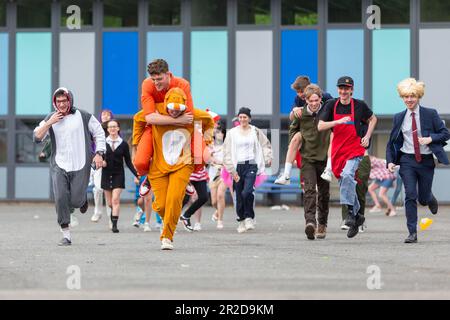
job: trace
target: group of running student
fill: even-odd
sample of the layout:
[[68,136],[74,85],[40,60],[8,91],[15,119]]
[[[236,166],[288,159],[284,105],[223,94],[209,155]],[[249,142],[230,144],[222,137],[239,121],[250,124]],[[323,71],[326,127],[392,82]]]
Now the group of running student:
[[[301,160],[301,172],[304,188],[305,232],[308,239],[324,239],[326,235],[329,206],[329,183],[332,178],[331,171],[339,182],[343,222],[341,228],[347,230],[347,236],[353,239],[363,228],[365,217],[365,202],[371,170],[371,159],[368,154],[371,138],[378,119],[364,101],[353,98],[354,80],[346,75],[338,79],[337,84],[338,98],[334,99],[314,84],[310,84],[309,77],[302,76],[297,78],[292,87],[297,93],[293,110],[290,115],[291,123],[289,132],[290,142],[284,171],[274,183],[288,184],[294,159]],[[450,137],[450,133],[436,111],[420,105],[420,100],[424,95],[424,83],[409,77],[398,84],[397,90],[407,109],[395,115],[393,128],[387,146],[386,161],[382,162],[372,156],[374,170],[377,175],[372,177],[376,179],[370,188],[372,193],[380,184],[382,188],[381,196],[388,206],[387,215],[392,216],[397,213],[385,194],[388,185],[382,181],[395,179],[396,169],[405,186],[405,208],[409,234],[404,243],[417,243],[417,202],[428,206],[432,214],[436,214],[438,210],[438,203],[431,191],[435,165],[433,155],[443,164],[450,164],[443,148]]]
[[[56,89],[53,99],[54,112],[50,113],[34,131],[34,140],[39,142],[49,135],[52,147],[50,166],[58,220],[63,236],[59,246],[71,245],[70,227],[70,211],[78,207],[83,214],[88,208],[86,193],[91,165],[97,170],[102,168],[101,185],[111,211],[111,228],[114,233],[119,232],[117,225],[120,209],[120,194],[124,186],[124,161],[136,177],[145,177],[139,192],[144,198],[144,211],[154,210],[162,218],[161,250],[172,250],[177,223],[181,221],[186,229],[193,230],[189,219],[207,200],[206,185],[209,180],[215,212],[213,216],[219,229],[223,227],[224,196],[227,187],[231,188],[238,222],[237,232],[242,233],[255,228],[254,189],[263,179],[265,167],[272,164],[272,151],[270,143],[263,131],[251,124],[251,110],[245,106],[239,109],[236,126],[225,134],[225,127],[219,124],[214,114],[194,108],[189,82],[172,74],[165,59],[156,59],[147,66],[149,77],[142,83],[141,110],[134,116],[132,146],[134,155],[131,161],[129,146],[120,136],[120,122],[111,118],[106,124],[107,137],[98,120],[90,114],[74,107],[73,96],[66,88]],[[333,99],[305,77],[299,77],[292,87],[297,91],[296,106],[291,113],[290,142],[285,170],[276,183],[288,183],[293,160],[301,154],[301,169],[304,186],[305,233],[308,239],[325,238],[329,211],[329,184],[332,172],[339,181],[343,220],[349,238],[356,236],[364,223],[365,196],[367,192],[370,169],[370,159],[367,152],[377,119],[365,102],[353,98],[354,80],[345,75],[337,80],[338,98]],[[400,164],[399,173],[405,185],[405,206],[409,235],[405,242],[412,243],[417,242],[417,200],[423,205],[428,205],[433,214],[437,214],[438,204],[431,191],[434,168],[433,153],[444,165],[449,163],[443,148],[450,134],[435,110],[419,106],[424,93],[424,84],[410,78],[398,84],[398,91],[408,110],[394,116],[394,125],[387,147],[387,168],[391,173]],[[194,194],[189,184],[196,190],[196,198],[182,216],[186,193]],[[210,163],[209,175],[205,168],[206,163]],[[94,214],[93,221],[98,220],[98,215]]]

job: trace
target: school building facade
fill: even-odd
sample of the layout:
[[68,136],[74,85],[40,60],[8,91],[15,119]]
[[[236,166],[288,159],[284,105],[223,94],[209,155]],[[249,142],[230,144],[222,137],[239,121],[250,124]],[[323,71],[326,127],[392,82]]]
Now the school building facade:
[[[146,64],[154,58],[166,58],[173,73],[190,81],[195,106],[202,109],[209,108],[221,115],[229,127],[238,109],[243,106],[251,107],[254,125],[267,129],[274,147],[275,160],[282,166],[287,148],[288,117],[295,95],[290,86],[298,75],[305,75],[336,97],[336,79],[345,74],[355,79],[355,97],[366,101],[380,120],[373,138],[372,153],[384,158],[387,136],[390,131],[393,114],[405,109],[396,91],[396,83],[407,77],[416,77],[426,83],[426,94],[421,104],[436,108],[450,126],[450,95],[448,76],[450,72],[450,2],[437,0],[121,0],[0,0],[0,201],[48,200],[52,198],[48,164],[39,162],[38,155],[42,146],[32,143],[32,130],[52,108],[51,95],[57,87],[64,86],[73,91],[77,107],[98,115],[103,108],[110,109],[120,121],[126,139],[131,134],[132,116],[140,107],[140,84],[146,76]],[[435,196],[443,202],[450,202],[450,194],[445,187],[450,178],[450,168],[437,167],[434,188]],[[133,189],[131,176],[127,189]],[[132,192],[125,192],[127,198],[133,198]],[[377,27],[378,17],[382,24]]]

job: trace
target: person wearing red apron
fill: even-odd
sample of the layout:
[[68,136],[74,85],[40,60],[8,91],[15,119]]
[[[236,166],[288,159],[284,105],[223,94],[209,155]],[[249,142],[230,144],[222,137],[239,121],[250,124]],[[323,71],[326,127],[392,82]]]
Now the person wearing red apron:
[[[333,139],[331,145],[331,160],[332,170],[334,174],[339,181],[340,189],[340,203],[348,207],[349,215],[345,223],[349,228],[347,236],[352,239],[359,231],[359,227],[364,223],[365,217],[359,213],[360,207],[356,191],[356,187],[357,183],[355,175],[369,142],[377,121],[373,113],[364,101],[359,100],[352,98],[354,82],[352,78],[346,76],[340,78],[337,83],[339,98],[331,100],[324,106],[325,110],[320,116],[318,127],[319,131],[333,129]],[[368,129],[366,134],[362,138],[360,135],[362,122],[368,124]]]

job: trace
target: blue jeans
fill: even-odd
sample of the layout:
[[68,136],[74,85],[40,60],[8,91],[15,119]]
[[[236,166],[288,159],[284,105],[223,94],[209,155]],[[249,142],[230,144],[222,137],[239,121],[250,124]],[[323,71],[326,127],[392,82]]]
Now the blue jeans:
[[339,179],[340,191],[340,203],[344,205],[348,205],[353,206],[353,215],[356,216],[360,208],[360,206],[357,195],[356,190],[357,182],[355,179],[355,174],[363,157],[355,157],[347,161],[345,166],[341,174],[341,178]]
[[391,199],[391,203],[395,206],[397,200],[399,195],[400,195],[403,184],[403,182],[399,172],[399,169],[396,173],[396,187],[394,191],[393,195]]

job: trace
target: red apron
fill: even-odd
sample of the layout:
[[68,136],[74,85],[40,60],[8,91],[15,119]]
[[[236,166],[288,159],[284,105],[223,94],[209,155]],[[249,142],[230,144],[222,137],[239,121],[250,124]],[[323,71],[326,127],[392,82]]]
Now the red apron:
[[357,135],[355,124],[354,101],[355,100],[351,99],[351,114],[337,114],[336,110],[340,100],[338,99],[335,104],[333,113],[334,115],[334,120],[338,120],[345,117],[350,116],[351,121],[344,124],[336,125],[333,129],[334,136],[332,141],[331,152],[331,160],[333,173],[338,180],[340,176],[345,166],[347,161],[356,157],[362,157],[365,153],[365,148],[361,146],[361,138]]

